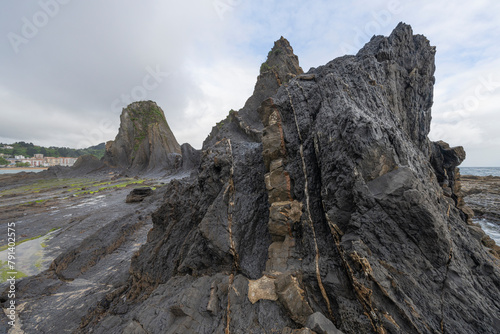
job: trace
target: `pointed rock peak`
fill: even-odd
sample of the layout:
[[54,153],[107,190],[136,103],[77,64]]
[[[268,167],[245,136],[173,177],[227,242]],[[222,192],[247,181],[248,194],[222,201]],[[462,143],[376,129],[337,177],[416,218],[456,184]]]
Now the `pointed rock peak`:
[[303,73],[302,69],[299,65],[298,57],[294,54],[293,49],[288,40],[282,37],[279,40],[275,41],[274,46],[268,54],[267,59],[261,66],[260,74],[263,74],[264,72],[271,71],[275,73],[283,83],[288,81],[292,77]]
[[395,28],[392,32],[390,36],[399,35],[405,34],[405,35],[409,36],[413,36],[413,30],[411,26],[403,22],[400,22]]
[[[261,120],[257,111],[262,102],[268,98],[276,94],[281,85],[285,84],[298,75],[304,73],[302,69],[299,65],[299,61],[288,41],[282,37],[275,42],[273,48],[269,52],[266,60],[261,66],[259,75],[252,95],[246,102],[243,108],[238,111],[237,115],[237,123],[239,127],[243,125],[245,134],[252,129],[260,132],[263,128]],[[228,134],[223,131],[224,126],[222,121],[219,125],[213,128],[212,132],[205,141],[203,145],[203,149],[220,140]]]
[[427,61],[433,62],[436,50],[435,46],[431,46],[429,41],[424,35],[414,35],[411,26],[402,22],[400,22],[392,32],[389,37],[379,36],[373,36],[371,40],[358,52],[357,56],[375,56],[380,63],[387,60],[394,60],[400,63],[407,62],[403,66],[411,71],[413,69],[418,65],[416,63],[407,63],[408,55],[417,53],[417,51],[423,54]]

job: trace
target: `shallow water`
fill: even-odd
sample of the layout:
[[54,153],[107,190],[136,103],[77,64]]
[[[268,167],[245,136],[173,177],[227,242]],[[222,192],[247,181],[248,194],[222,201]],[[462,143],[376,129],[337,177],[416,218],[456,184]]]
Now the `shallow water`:
[[478,219],[473,221],[476,223],[479,223],[484,231],[498,244],[496,245],[500,245],[500,225],[496,223],[489,221],[485,219]]
[[486,176],[490,176],[488,175],[495,176],[500,176],[500,167],[459,167],[460,169],[460,174],[465,175]]
[[0,174],[11,174],[23,172],[35,172],[35,173],[43,171],[45,169],[16,169],[4,168],[0,168]]
[[10,252],[8,249],[0,252],[0,272],[17,272],[27,276],[35,275],[48,268],[52,259],[44,257],[46,242],[54,237],[58,230],[56,230],[38,238],[24,242],[15,246],[14,259],[11,261],[15,263],[15,270],[10,270],[7,265],[8,256]]

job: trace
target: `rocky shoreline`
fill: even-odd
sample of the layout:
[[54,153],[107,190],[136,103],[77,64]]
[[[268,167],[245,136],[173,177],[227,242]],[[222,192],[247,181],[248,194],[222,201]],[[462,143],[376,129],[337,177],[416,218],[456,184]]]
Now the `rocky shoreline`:
[[[75,177],[58,177],[49,173],[18,175],[0,175],[0,209],[3,213],[0,219],[0,225],[5,227],[8,222],[15,222],[17,263],[38,268],[38,273],[27,280],[20,280],[17,286],[17,296],[24,296],[17,306],[18,314],[22,314],[22,320],[17,322],[18,333],[44,332],[60,332],[61,328],[73,328],[87,312],[88,305],[96,302],[113,288],[125,282],[133,253],[146,241],[147,234],[152,226],[151,215],[164,194],[163,185],[173,178],[130,178],[113,173]],[[35,253],[28,250],[21,256],[21,247],[28,243],[23,241],[40,239],[51,230],[51,239],[43,240],[43,249]],[[149,189],[149,196],[132,203],[126,203],[127,196],[139,189]],[[0,326],[8,330],[7,319],[2,313],[0,317]],[[41,309],[52,311],[44,312],[43,325],[36,320]],[[78,307],[71,303],[76,297],[86,301]],[[1,233],[0,246],[7,244],[6,233]],[[0,283],[0,290],[4,289],[5,283]],[[70,317],[66,308],[72,308]],[[19,275],[24,275],[18,266]]]
[[482,218],[500,224],[500,177],[496,176],[485,176],[461,175],[462,191],[464,194],[464,199],[467,204],[474,212],[476,218]]

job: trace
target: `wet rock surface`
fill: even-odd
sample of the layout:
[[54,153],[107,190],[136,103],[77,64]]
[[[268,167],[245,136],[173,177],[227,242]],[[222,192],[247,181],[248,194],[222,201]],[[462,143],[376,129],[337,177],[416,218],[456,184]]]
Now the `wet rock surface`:
[[[474,219],[469,228],[474,237],[484,245],[489,248],[491,253],[500,259],[500,247],[498,244],[498,232],[500,229],[500,177],[492,176],[483,176],[461,175],[462,191],[464,196],[464,200],[467,205],[474,214]],[[482,225],[491,235],[486,234],[481,228]]]
[[[17,265],[27,266],[26,261],[32,261],[38,269],[39,274],[18,281],[16,291],[17,315],[21,314],[19,330],[26,333],[45,332],[70,332],[77,329],[82,316],[87,314],[88,305],[98,302],[107,292],[127,281],[131,258],[140,245],[146,241],[147,232],[152,227],[151,214],[155,207],[151,205],[162,197],[160,183],[169,180],[145,180],[118,178],[111,175],[107,178],[92,177],[64,179],[41,177],[20,179],[14,175],[17,180],[16,186],[0,187],[2,217],[0,223],[5,229],[8,222],[15,222],[16,236],[18,241],[35,238],[53,230],[51,238],[43,241],[43,250],[40,254],[34,253],[28,257],[16,258]],[[150,182],[158,187],[154,194],[141,203],[131,206],[125,203],[125,198],[132,188],[145,182]],[[2,304],[8,299],[4,292],[5,283],[1,282],[0,287]],[[7,241],[2,234],[0,245],[5,245]]]
[[[254,94],[240,111],[234,111],[211,131],[200,152],[183,145],[181,165],[192,168],[162,187],[162,191],[135,205],[116,204],[120,215],[98,229],[94,229],[71,248],[60,253],[46,272],[20,282],[21,319],[25,328],[49,331],[59,327],[81,333],[476,333],[496,333],[500,324],[500,266],[477,226],[471,226],[456,168],[463,159],[463,150],[428,141],[433,91],[435,49],[424,36],[414,34],[410,26],[401,23],[389,37],[376,36],[355,56],[344,56],[303,74],[287,40],[277,41],[259,75]],[[41,304],[56,310],[42,315]],[[105,275],[106,271],[119,265],[116,275]],[[147,221],[151,212],[152,229],[148,232]]]
[[473,210],[476,218],[484,218],[500,224],[500,177],[494,176],[485,176],[461,175],[462,187],[465,197],[465,201],[469,207]]

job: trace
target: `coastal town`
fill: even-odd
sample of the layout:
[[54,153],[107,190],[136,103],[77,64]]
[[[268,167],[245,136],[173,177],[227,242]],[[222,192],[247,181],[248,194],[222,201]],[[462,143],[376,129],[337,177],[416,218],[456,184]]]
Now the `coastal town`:
[[56,146],[45,147],[21,141],[11,144],[0,143],[0,168],[22,168],[45,169],[54,166],[73,166],[79,157],[88,154],[96,156],[99,160],[104,154],[105,148],[105,144],[101,143],[95,146],[81,149],[75,149],[64,147],[54,147]]
[[42,154],[36,154],[32,157],[26,157],[22,155],[17,155],[13,157],[9,157],[4,154],[0,153],[0,158],[4,158],[3,159],[4,164],[0,164],[0,167],[5,167],[9,168],[16,167],[38,167],[65,166],[72,166],[76,162],[77,158],[69,157],[46,157]]

